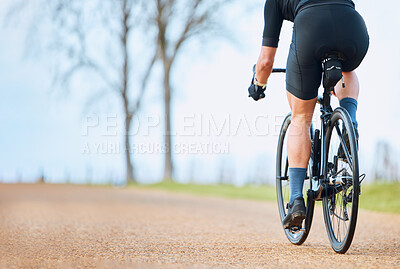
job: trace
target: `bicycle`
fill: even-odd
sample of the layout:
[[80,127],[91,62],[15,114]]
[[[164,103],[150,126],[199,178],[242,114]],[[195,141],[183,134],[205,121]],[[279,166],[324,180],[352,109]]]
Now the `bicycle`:
[[[298,246],[304,243],[310,231],[313,217],[315,202],[322,201],[326,230],[333,250],[338,253],[345,253],[351,245],[355,231],[357,219],[360,190],[360,184],[366,175],[359,176],[358,147],[354,127],[347,111],[340,107],[333,110],[330,103],[331,95],[335,85],[342,78],[341,67],[341,58],[336,53],[326,56],[322,61],[323,68],[324,90],[323,95],[318,97],[317,102],[320,106],[320,112],[321,130],[315,129],[311,124],[310,135],[312,144],[311,155],[307,170],[307,175],[304,187],[306,207],[306,217],[301,227],[296,227],[289,229],[285,229],[285,233],[290,242]],[[289,201],[290,193],[288,171],[289,165],[286,150],[287,131],[291,122],[291,112],[284,119],[279,135],[277,152],[276,173],[276,189],[281,222],[286,215],[286,205]],[[273,69],[274,73],[287,71],[284,69]],[[325,79],[332,81],[326,83]]]

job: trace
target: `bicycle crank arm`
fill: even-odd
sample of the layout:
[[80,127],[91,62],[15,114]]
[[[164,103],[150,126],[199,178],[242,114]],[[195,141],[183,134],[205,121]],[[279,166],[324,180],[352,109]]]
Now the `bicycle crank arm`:
[[307,192],[308,199],[310,199],[316,201],[322,201],[323,198],[329,198],[343,190],[343,186],[339,184],[335,184],[337,185],[328,185],[323,188],[320,186],[318,190],[315,191],[310,189]]

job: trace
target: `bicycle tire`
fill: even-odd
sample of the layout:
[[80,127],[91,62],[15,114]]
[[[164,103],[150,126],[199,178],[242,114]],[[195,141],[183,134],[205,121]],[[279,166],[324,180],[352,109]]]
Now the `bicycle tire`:
[[[288,181],[288,162],[285,156],[286,150],[284,147],[286,135],[291,122],[291,112],[286,117],[282,125],[279,136],[278,143],[277,151],[276,172],[276,188],[278,204],[279,211],[281,222],[282,222],[286,215],[286,211],[285,202],[288,202],[288,197],[285,197],[290,193],[284,193],[284,189],[285,187],[283,181]],[[300,231],[295,232],[288,229],[284,229],[285,234],[290,242],[295,245],[300,245],[304,243],[309,233],[311,227],[313,216],[315,202],[311,199],[307,199],[307,195],[305,195],[306,205],[306,218]],[[309,176],[310,188],[312,187],[312,181],[311,176]],[[309,168],[308,170],[308,175],[311,175]],[[311,133],[313,136],[313,132],[311,129]],[[286,178],[285,180],[282,178]],[[281,168],[286,167],[283,169]]]
[[[326,134],[325,154],[324,155],[326,165],[324,170],[324,177],[326,180],[323,186],[329,186],[333,192],[329,195],[323,198],[323,207],[325,227],[332,247],[335,252],[342,254],[346,253],[352,242],[355,231],[358,213],[359,196],[360,192],[359,179],[359,169],[357,144],[354,127],[348,113],[345,109],[339,107],[333,112],[327,125]],[[344,139],[344,129],[347,132],[349,145],[346,146]],[[337,137],[339,142],[338,150],[335,149],[334,137]],[[344,148],[341,149],[343,154],[339,154],[339,147],[345,147],[347,150],[347,154]],[[344,235],[339,231],[343,228]],[[344,152],[346,157],[338,157],[343,156]]]

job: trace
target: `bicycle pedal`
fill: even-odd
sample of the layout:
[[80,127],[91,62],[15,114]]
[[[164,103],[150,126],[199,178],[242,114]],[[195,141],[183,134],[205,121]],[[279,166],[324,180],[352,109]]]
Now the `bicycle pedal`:
[[292,226],[294,227],[289,228],[290,231],[296,233],[301,231],[303,229],[296,226]]

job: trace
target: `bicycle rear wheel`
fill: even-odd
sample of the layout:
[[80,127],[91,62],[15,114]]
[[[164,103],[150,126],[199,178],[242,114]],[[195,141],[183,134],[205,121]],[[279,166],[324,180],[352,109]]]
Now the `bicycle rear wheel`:
[[337,108],[332,114],[326,132],[325,161],[326,165],[324,173],[325,182],[323,185],[325,193],[323,200],[324,219],[327,232],[332,248],[338,253],[345,253],[350,247],[355,231],[357,219],[360,188],[359,183],[359,170],[357,144],[354,128],[347,111],[342,108]]
[[[287,155],[287,141],[288,137],[287,132],[291,122],[291,114],[288,114],[283,122],[280,133],[278,143],[277,153],[276,170],[276,187],[278,204],[281,222],[285,218],[287,210],[286,205],[289,201],[290,192],[288,172],[289,166]],[[310,230],[314,211],[314,201],[310,199],[307,199],[307,191],[311,186],[312,182],[311,176],[308,176],[304,184],[303,194],[306,205],[306,218],[303,223],[303,227],[299,230],[287,229],[284,230],[286,235],[290,242],[296,245],[300,245],[305,242]],[[311,168],[308,169],[308,174],[311,175]]]

